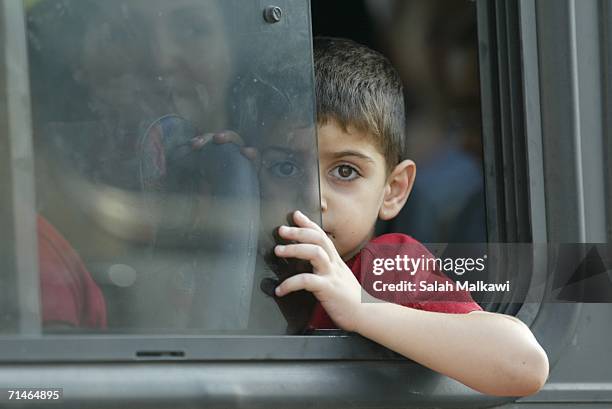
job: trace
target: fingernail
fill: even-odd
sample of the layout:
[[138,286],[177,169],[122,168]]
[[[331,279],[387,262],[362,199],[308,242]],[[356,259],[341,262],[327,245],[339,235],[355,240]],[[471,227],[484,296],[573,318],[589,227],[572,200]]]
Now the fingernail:
[[275,248],[275,251],[278,253],[283,253],[285,250],[285,246],[281,245],[277,245]]
[[281,291],[280,286],[277,286],[274,291],[276,296],[281,296]]

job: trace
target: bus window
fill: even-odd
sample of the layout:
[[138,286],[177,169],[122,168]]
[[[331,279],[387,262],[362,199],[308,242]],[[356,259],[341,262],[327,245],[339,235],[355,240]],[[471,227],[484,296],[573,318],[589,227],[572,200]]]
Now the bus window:
[[[305,292],[277,300],[264,293],[271,280],[308,269],[305,265],[273,258],[270,250],[276,242],[275,230],[294,209],[301,209],[317,220],[319,206],[308,5],[289,4],[278,22],[266,21],[262,8],[236,2],[143,0],[41,0],[28,3],[26,10],[38,211],[42,317],[45,331],[108,332],[119,334],[300,334],[309,318],[314,298]],[[438,2],[412,1],[396,3],[397,9],[386,9],[385,3],[360,2],[362,14],[372,26],[371,36],[356,39],[387,52],[404,80],[407,102],[409,153],[418,163],[418,181],[409,203],[398,218],[380,229],[407,232],[423,242],[486,242],[483,191],[476,46],[476,9],[471,2],[461,0],[448,9]],[[328,28],[313,2],[314,34],[349,36],[338,23]],[[476,281],[482,276],[474,274],[468,279]]]
[[[287,9],[282,20],[274,24],[263,20],[261,7],[237,1],[161,0],[41,0],[26,3],[37,204],[39,219],[39,246],[43,327],[48,331],[107,331],[115,333],[284,334],[303,330],[314,298],[302,292],[279,304],[260,289],[263,279],[275,279],[306,267],[296,263],[288,265],[271,256],[275,227],[286,222],[286,215],[300,208],[317,220],[319,208],[311,56],[306,4]],[[290,160],[297,171],[287,176],[262,163],[283,163]]]

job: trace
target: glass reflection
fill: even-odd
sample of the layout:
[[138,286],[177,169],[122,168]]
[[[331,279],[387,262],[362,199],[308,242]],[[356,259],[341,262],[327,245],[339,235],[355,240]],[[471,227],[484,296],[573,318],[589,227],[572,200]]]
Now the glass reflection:
[[287,39],[278,49],[302,49],[300,58],[288,66],[277,65],[272,54],[260,51],[269,38],[262,35],[254,39],[255,46],[246,47],[241,40],[257,27],[236,28],[229,18],[241,10],[239,2],[184,0],[41,0],[28,10],[28,29],[39,205],[39,211],[58,228],[75,249],[106,297],[109,331],[126,332],[280,333],[299,331],[308,313],[303,294],[280,306],[260,290],[260,281],[308,269],[270,256],[275,241],[274,230],[292,210],[302,209],[317,219],[318,197],[312,103],[312,75],[308,55],[307,20],[299,35]]

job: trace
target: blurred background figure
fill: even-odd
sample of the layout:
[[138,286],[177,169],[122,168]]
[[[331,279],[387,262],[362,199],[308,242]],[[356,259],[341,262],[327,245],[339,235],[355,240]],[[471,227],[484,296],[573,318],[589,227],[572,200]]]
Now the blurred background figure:
[[38,251],[40,275],[42,322],[44,331],[57,331],[73,329],[105,329],[107,324],[105,300],[100,289],[73,248],[51,224],[42,217],[37,217]]

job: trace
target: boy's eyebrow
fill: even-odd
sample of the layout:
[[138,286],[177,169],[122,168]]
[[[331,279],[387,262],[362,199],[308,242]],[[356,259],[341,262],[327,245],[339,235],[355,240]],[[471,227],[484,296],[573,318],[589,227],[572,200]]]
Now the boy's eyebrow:
[[372,162],[374,162],[373,158],[358,151],[350,150],[344,150],[346,151],[335,152],[324,156],[329,156],[334,159],[335,159],[348,156],[353,156]]

